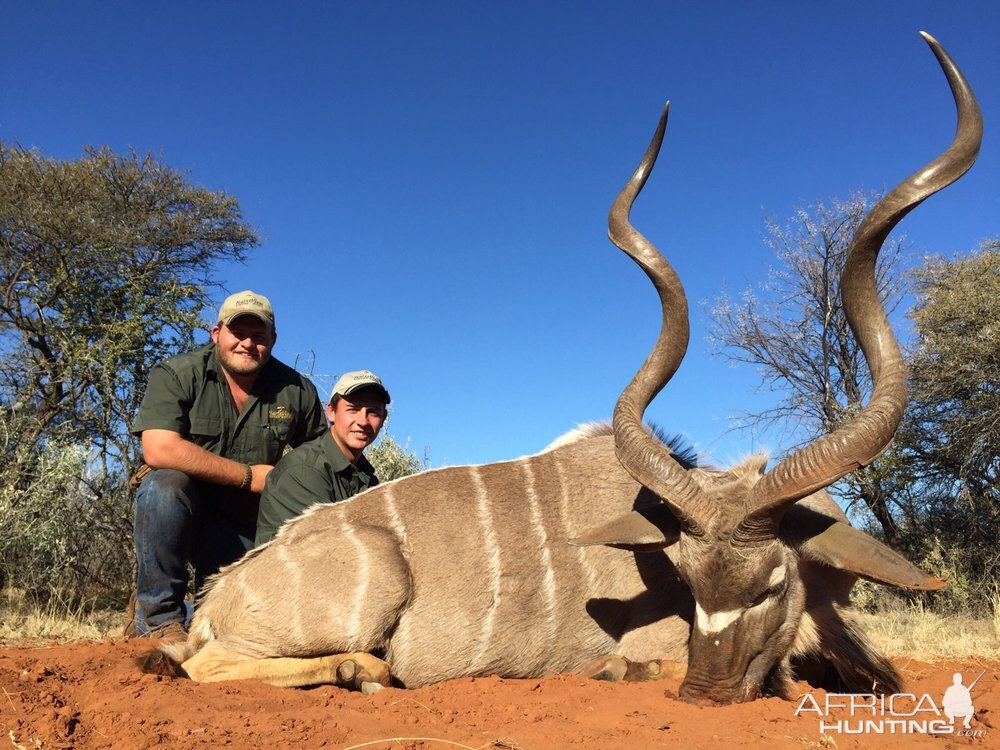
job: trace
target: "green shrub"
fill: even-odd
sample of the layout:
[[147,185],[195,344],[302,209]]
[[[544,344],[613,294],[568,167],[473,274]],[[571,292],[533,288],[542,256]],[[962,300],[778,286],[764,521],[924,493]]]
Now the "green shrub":
[[422,459],[409,449],[409,439],[403,446],[384,430],[379,440],[366,451],[366,456],[375,469],[376,475],[382,483],[410,475],[421,471],[428,467],[426,456]]
[[75,604],[89,598],[120,599],[131,578],[132,558],[130,539],[131,519],[131,496],[122,478],[101,477],[89,463],[89,453],[82,445],[45,445],[36,452],[29,475],[12,476],[9,469],[0,472],[0,579],[6,587],[16,588],[39,600],[45,600],[55,590]]

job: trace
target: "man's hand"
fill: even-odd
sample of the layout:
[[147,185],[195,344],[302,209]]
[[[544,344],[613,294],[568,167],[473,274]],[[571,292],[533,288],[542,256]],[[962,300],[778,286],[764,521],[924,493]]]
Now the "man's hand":
[[250,490],[255,493],[261,494],[264,488],[266,476],[274,467],[270,465],[262,464],[251,465],[252,475]]

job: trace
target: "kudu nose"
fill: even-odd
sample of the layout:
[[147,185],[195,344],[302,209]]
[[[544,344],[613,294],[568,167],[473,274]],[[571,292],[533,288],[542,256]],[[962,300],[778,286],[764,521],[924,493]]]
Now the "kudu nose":
[[729,704],[735,702],[742,702],[740,684],[728,685],[713,684],[709,682],[690,682],[686,680],[681,686],[679,692],[680,700],[697,705],[706,705]]
[[679,693],[680,698],[686,702],[701,705],[712,705],[738,703],[753,701],[761,697],[763,693],[761,685],[755,682],[742,680],[737,681],[729,680],[720,682],[718,676],[712,678],[689,675],[680,686]]

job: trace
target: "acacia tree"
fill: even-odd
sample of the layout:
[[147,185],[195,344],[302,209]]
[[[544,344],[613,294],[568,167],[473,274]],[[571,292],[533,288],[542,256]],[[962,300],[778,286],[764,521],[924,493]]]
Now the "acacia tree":
[[[188,177],[152,155],[117,155],[107,148],[89,149],[75,162],[47,158],[38,152],[0,143],[0,433],[4,462],[0,470],[0,575],[27,583],[62,581],[72,573],[101,578],[94,568],[121,558],[127,546],[129,506],[123,480],[137,460],[137,443],[128,436],[128,425],[143,394],[146,374],[155,362],[191,344],[219,261],[243,261],[257,239],[234,198],[193,185]],[[88,522],[98,528],[72,528]]]
[[[747,291],[738,301],[723,295],[711,309],[710,339],[719,353],[734,361],[756,366],[764,390],[778,394],[778,401],[770,408],[742,415],[742,424],[752,428],[778,427],[783,436],[797,435],[800,446],[836,429],[856,414],[870,394],[870,378],[859,345],[850,330],[841,304],[840,277],[850,244],[867,211],[879,197],[858,192],[848,198],[796,209],[791,220],[784,226],[769,218],[765,242],[775,252],[779,265],[772,269],[759,294]],[[855,507],[859,503],[873,515],[887,541],[894,541],[899,531],[892,507],[899,489],[891,452],[865,469],[850,474],[830,489]],[[876,273],[877,290],[887,311],[895,310],[901,299],[901,281],[893,266],[903,245],[900,239],[889,239],[882,248]]]
[[1000,535],[1000,240],[985,241],[977,253],[949,260],[932,257],[912,273],[918,302],[909,312],[918,336],[909,354],[911,386],[910,406],[896,442],[905,456],[917,490],[913,494],[913,512],[920,522],[910,526],[907,541],[917,555],[924,554],[934,545],[957,552],[951,556],[960,561],[958,574],[979,586],[981,595],[997,585],[1000,556],[995,543]]

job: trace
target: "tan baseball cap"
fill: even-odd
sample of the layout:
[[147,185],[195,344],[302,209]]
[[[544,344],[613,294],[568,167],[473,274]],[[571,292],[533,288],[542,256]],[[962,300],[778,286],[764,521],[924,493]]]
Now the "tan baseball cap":
[[362,388],[373,387],[381,391],[386,405],[391,402],[390,396],[381,379],[368,370],[360,370],[346,373],[342,375],[335,385],[331,394],[331,401],[335,395],[346,396]]
[[273,328],[275,323],[273,308],[268,298],[249,290],[233,294],[226,298],[219,310],[218,321],[228,326],[236,318],[242,315],[251,315],[261,320]]

